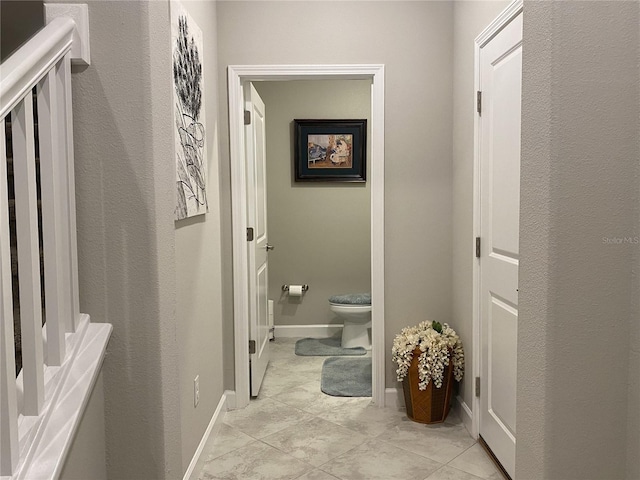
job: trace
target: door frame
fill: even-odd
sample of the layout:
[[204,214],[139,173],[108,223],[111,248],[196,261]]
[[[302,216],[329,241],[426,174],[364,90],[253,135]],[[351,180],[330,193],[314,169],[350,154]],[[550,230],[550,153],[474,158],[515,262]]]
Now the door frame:
[[[523,11],[523,0],[515,0],[502,11],[475,39],[474,56],[474,97],[480,89],[481,80],[480,67],[480,59],[481,49],[507,25]],[[474,258],[473,267],[473,280],[472,321],[473,325],[472,342],[473,347],[472,364],[472,374],[474,379],[480,377],[481,373],[480,297],[480,258]],[[480,143],[482,124],[482,118],[476,111],[474,115],[474,174],[473,197],[473,243],[477,237],[481,237],[481,220],[480,216],[481,200],[481,182]],[[468,415],[471,414],[471,435],[477,439],[479,435],[480,411],[480,397],[473,392],[473,403],[471,413],[463,400],[462,407]]]
[[384,301],[384,65],[232,65],[228,67],[228,92],[232,212],[233,280],[235,383],[235,408],[243,408],[249,404],[250,398],[249,371],[249,327],[248,258],[246,246],[246,172],[244,156],[244,106],[243,83],[253,81],[330,80],[368,79],[372,80],[371,93],[371,131],[369,179],[371,183],[371,251],[372,335],[372,402],[379,406],[384,406],[385,376]]

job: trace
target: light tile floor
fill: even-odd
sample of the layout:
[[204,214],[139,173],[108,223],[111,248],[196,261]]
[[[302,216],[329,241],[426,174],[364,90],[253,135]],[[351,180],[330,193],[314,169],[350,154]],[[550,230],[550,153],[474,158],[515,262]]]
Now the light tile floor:
[[342,398],[325,395],[320,389],[321,366],[326,357],[299,357],[294,354],[295,339],[282,338],[271,344],[271,359],[259,397],[245,409],[227,412],[220,433],[209,442],[203,455],[205,460],[198,479],[253,480],[290,479],[309,480],[481,480],[501,480],[502,476],[479,445],[471,438],[453,411],[444,424],[429,426],[413,422],[400,410],[371,406],[369,398]]

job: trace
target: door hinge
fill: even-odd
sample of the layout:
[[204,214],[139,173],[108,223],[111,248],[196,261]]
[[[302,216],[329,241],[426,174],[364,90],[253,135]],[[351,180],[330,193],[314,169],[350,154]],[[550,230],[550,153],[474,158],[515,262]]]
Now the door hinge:
[[481,254],[481,239],[480,237],[476,237],[475,242],[475,254],[477,258],[480,258]]
[[476,377],[475,380],[475,395],[476,397],[480,397],[480,377]]
[[254,240],[254,231],[253,227],[248,227],[246,230],[246,237],[249,242]]
[[251,112],[247,110],[245,110],[244,113],[244,125],[250,125],[251,123]]
[[482,93],[481,91],[477,91],[477,112],[480,116],[481,115],[482,107]]
[[251,354],[255,354],[256,352],[256,341],[254,340],[250,340],[249,343],[249,353]]

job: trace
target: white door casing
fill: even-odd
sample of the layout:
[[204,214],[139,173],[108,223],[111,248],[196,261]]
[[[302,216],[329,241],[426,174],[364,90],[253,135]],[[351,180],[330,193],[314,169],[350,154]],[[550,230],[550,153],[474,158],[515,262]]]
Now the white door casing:
[[520,146],[522,59],[522,6],[510,5],[510,16],[501,15],[501,24],[491,24],[494,29],[478,47],[476,54],[477,90],[481,92],[481,110],[476,119],[476,235],[481,241],[480,257],[478,257],[474,307],[477,317],[475,324],[479,333],[478,357],[479,363],[476,373],[481,379],[480,397],[473,411],[479,411],[477,430],[512,479],[515,473],[518,292],[520,187]]
[[247,183],[247,224],[253,231],[253,239],[247,242],[248,254],[249,308],[249,337],[256,350],[250,354],[250,394],[253,398],[257,396],[265,374],[269,359],[268,282],[268,254],[266,180],[266,154],[265,105],[252,83],[246,83],[245,88],[245,108],[249,115],[250,120],[245,128],[245,140]]
[[371,186],[371,263],[372,286],[372,403],[384,407],[385,389],[384,295],[384,65],[346,65],[233,65],[228,68],[229,119],[233,254],[234,359],[235,393],[230,408],[243,408],[248,405],[250,398],[249,363],[249,330],[248,251],[246,247],[246,179],[243,111],[245,107],[243,86],[246,82],[266,80],[272,81],[350,79],[368,79],[372,81],[371,92],[371,131],[369,175]]

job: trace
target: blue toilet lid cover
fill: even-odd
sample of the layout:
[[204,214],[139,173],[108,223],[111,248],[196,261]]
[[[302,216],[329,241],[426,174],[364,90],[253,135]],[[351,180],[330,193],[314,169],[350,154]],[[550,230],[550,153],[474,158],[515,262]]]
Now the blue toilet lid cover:
[[346,305],[371,305],[371,293],[359,293],[355,294],[332,295],[329,299],[330,303]]

